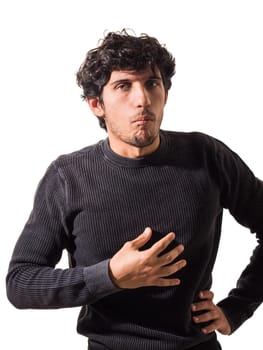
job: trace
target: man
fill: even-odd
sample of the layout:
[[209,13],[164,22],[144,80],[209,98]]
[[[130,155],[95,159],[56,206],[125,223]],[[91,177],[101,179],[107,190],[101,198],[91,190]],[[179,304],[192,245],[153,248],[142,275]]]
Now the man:
[[[215,330],[227,335],[234,331],[252,314],[262,301],[263,291],[262,273],[263,199],[263,184],[253,174],[237,155],[221,142],[207,135],[199,133],[166,132],[160,129],[164,110],[175,69],[174,57],[155,39],[146,35],[138,37],[122,32],[108,34],[97,49],[89,51],[77,74],[77,81],[90,108],[108,134],[107,139],[72,154],[61,156],[51,164],[38,187],[33,210],[15,248],[7,277],[7,292],[10,300],[17,308],[57,308],[82,306],[78,321],[78,332],[88,337],[89,349],[166,350],[184,349],[207,350],[220,349]],[[211,276],[218,249],[224,207],[228,208],[236,219],[257,234],[258,244],[248,265],[242,274],[237,285],[224,300],[215,306],[211,290]],[[54,268],[61,257],[63,249],[68,249],[71,268],[63,270]]]

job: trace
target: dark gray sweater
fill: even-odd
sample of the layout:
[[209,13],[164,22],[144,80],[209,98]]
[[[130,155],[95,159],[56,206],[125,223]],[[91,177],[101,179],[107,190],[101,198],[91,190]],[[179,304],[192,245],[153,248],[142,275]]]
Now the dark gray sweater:
[[[227,207],[238,222],[257,234],[258,244],[248,265],[242,274],[236,286],[220,304],[229,320],[233,331],[252,315],[262,301],[263,293],[263,185],[236,154],[218,140],[200,133],[161,132],[161,144],[157,151],[148,156],[137,159],[128,159],[111,152],[107,140],[74,153],[60,157],[50,165],[37,190],[33,210],[15,247],[7,278],[7,296],[17,308],[60,308],[82,306],[78,322],[78,331],[89,338],[89,349],[137,350],[161,350],[184,349],[199,343],[205,342],[216,335],[202,335],[200,327],[192,322],[191,305],[200,291],[211,288],[212,279],[211,275],[219,245],[223,209]],[[182,279],[179,287],[147,287],[131,290],[121,290],[114,286],[108,274],[108,261],[126,241],[135,239],[147,226],[152,227],[155,240],[171,231],[176,232],[176,239],[185,245],[183,256],[188,262],[187,266],[176,275]],[[55,268],[65,248],[69,252],[70,268],[64,270]],[[238,252],[238,244],[233,249],[233,255]]]

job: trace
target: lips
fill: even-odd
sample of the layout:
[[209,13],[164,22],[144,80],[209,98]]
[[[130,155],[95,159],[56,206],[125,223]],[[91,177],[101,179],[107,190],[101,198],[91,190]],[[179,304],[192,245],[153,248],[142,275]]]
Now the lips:
[[148,117],[142,117],[135,120],[137,121],[134,122],[145,122],[153,120]]
[[138,115],[136,119],[132,122],[137,123],[145,123],[150,121],[154,121],[154,120],[153,116],[152,116],[148,114],[146,115]]
[[137,118],[134,122],[137,126],[143,126],[153,121],[153,119],[148,117],[139,117],[141,118]]

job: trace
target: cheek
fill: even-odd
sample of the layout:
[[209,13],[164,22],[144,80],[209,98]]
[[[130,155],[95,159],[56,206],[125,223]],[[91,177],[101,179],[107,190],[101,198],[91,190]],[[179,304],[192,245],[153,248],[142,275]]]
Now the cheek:
[[163,109],[166,103],[166,95],[164,94],[156,94],[156,95],[152,97],[151,101],[153,106],[156,106],[154,107],[161,110],[162,109]]
[[129,117],[129,112],[128,105],[120,102],[119,100],[112,100],[106,104],[104,109],[106,118],[110,120],[111,120],[112,123],[119,123],[124,124],[129,120],[128,115]]
[[113,98],[109,99],[108,98],[105,102],[104,100],[104,109],[105,115],[109,117],[113,117],[117,116],[120,112],[121,108],[121,104]]
[[164,111],[165,103],[164,105],[163,101],[158,101],[157,103],[157,100],[155,106],[154,104],[156,115],[161,119],[163,116]]

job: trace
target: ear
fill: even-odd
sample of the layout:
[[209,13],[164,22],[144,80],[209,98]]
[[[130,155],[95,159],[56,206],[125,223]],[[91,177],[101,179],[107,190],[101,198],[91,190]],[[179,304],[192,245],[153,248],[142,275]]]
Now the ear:
[[97,97],[93,97],[95,98],[87,98],[86,101],[88,104],[91,110],[95,116],[102,117],[104,116],[104,109],[101,103],[99,102],[99,98]]

